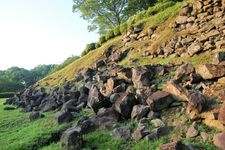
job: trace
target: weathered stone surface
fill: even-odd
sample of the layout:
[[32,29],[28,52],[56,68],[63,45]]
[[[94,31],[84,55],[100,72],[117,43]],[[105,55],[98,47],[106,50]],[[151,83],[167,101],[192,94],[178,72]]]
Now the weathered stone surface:
[[198,43],[193,43],[189,46],[187,51],[190,56],[192,56],[198,53],[203,50],[202,46]]
[[202,95],[204,94],[198,93],[192,93],[194,94],[190,94],[192,95],[190,96],[187,108],[187,112],[189,115],[190,119],[195,119],[199,113],[200,113],[205,109],[207,104],[207,100],[206,96]]
[[225,123],[225,101],[224,103],[220,109],[218,117],[218,120],[222,122],[224,125]]
[[135,87],[140,88],[141,88],[145,86],[149,86],[151,83],[151,81],[153,74],[151,71],[146,68],[142,67],[138,67],[136,68],[132,68],[132,80],[135,86]]
[[122,138],[127,139],[131,137],[131,132],[129,128],[127,127],[121,127],[119,128],[115,128],[112,132],[112,136],[116,138]]
[[150,133],[150,130],[148,125],[140,125],[134,132],[132,135],[133,139],[138,140],[142,139],[143,138]]
[[141,118],[146,117],[148,113],[150,110],[148,106],[144,105],[135,105],[133,108],[131,115],[131,118],[134,119],[140,120]]
[[224,150],[225,150],[225,132],[221,132],[223,133],[219,133],[214,136],[213,141],[214,145],[218,147],[219,149]]
[[29,116],[30,121],[32,121],[45,117],[43,116],[45,115],[40,112],[31,112]]
[[197,136],[198,136],[199,132],[195,129],[195,123],[193,123],[188,129],[186,135],[187,138],[193,138]]
[[165,126],[164,122],[160,119],[154,119],[149,122],[156,128],[163,127]]
[[161,145],[160,148],[160,150],[180,150],[184,149],[185,145],[183,145],[180,141],[177,141],[173,142]]
[[131,117],[131,113],[133,108],[133,106],[137,104],[137,101],[134,95],[130,93],[125,93],[123,94],[122,94],[116,102],[115,105],[115,110],[119,112],[122,116],[126,118],[130,118]]
[[179,24],[183,24],[187,23],[187,21],[188,17],[186,16],[180,16],[176,19],[176,23]]
[[206,64],[204,65],[200,65],[196,68],[196,72],[202,76],[202,78],[207,79],[212,79],[219,78],[225,76],[225,66],[217,65],[210,64]]
[[67,123],[71,121],[72,121],[73,117],[74,116],[70,113],[72,112],[59,112],[57,116],[57,120],[58,124]]
[[184,77],[194,72],[195,70],[194,66],[192,64],[186,63],[177,68],[176,72],[175,73],[175,80],[178,80],[186,78]]
[[147,103],[153,111],[159,111],[166,108],[167,107],[173,102],[173,98],[172,97],[169,93],[162,91],[158,91],[152,94],[152,95],[148,97],[147,101],[146,101]]
[[63,150],[77,150],[81,149],[83,142],[82,135],[80,131],[81,129],[78,127],[74,127],[76,128],[70,128],[65,131],[62,135],[61,140],[61,145]]
[[105,107],[109,107],[110,105],[110,101],[106,100],[104,97],[99,91],[96,86],[94,86],[90,89],[88,99],[88,106],[92,108],[95,113],[97,113],[99,109]]
[[225,61],[225,52],[219,52],[214,56],[213,60],[213,64],[219,64],[224,61]]
[[178,100],[185,101],[189,101],[189,98],[190,94],[187,89],[186,89],[178,84],[177,84],[173,81],[169,81],[165,87],[164,87],[163,91],[165,91],[172,94],[173,98]]

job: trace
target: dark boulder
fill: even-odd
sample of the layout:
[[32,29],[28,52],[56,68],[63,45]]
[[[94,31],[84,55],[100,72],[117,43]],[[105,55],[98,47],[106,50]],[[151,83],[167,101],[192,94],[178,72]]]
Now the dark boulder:
[[150,106],[151,110],[155,111],[159,111],[164,109],[166,108],[174,101],[172,97],[169,93],[162,91],[158,91],[152,94],[152,95],[148,97],[147,101],[146,101],[149,106]]
[[31,112],[29,116],[30,121],[33,121],[44,117],[45,115],[40,112]]
[[72,121],[73,117],[72,113],[70,112],[59,112],[57,115],[57,120],[58,124],[67,123]]
[[80,128],[78,127],[74,127],[76,128],[70,128],[68,129],[63,133],[60,142],[61,140],[61,145],[63,150],[78,150],[82,148],[83,141],[81,131],[80,133]]
[[138,68],[133,68],[132,71],[132,80],[136,88],[141,88],[146,86],[150,86],[152,77],[153,77],[153,73],[148,68],[144,67],[136,67]]
[[138,102],[134,95],[131,93],[123,93],[115,103],[115,107],[116,111],[120,113],[123,117],[128,118],[132,117],[131,116],[131,114],[134,104],[135,106]]
[[131,136],[131,132],[129,128],[127,127],[122,127],[118,128],[115,128],[112,132],[112,137],[119,138],[129,139]]
[[131,115],[131,118],[134,119],[140,120],[142,118],[146,117],[148,113],[150,110],[148,106],[144,105],[135,105],[133,108]]

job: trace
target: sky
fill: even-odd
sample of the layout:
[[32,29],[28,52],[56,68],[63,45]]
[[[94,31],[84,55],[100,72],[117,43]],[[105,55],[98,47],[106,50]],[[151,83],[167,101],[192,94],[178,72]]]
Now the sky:
[[80,14],[72,12],[73,0],[0,0],[0,70],[4,70],[10,67],[15,66],[31,69],[40,64],[58,64],[63,62],[67,58],[73,55],[80,55],[87,43],[96,42],[98,38],[98,33],[91,33],[87,31],[88,22],[80,18]]

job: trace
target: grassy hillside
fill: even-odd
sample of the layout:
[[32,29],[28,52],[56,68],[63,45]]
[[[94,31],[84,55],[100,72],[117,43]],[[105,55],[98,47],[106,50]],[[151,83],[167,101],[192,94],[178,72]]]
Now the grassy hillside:
[[[130,19],[127,22],[127,24],[131,24],[132,18],[134,18],[136,24],[145,24],[144,31],[145,33],[151,26],[158,26],[156,33],[161,37],[156,41],[147,40],[145,41],[136,41],[127,47],[121,47],[116,51],[123,51],[129,47],[133,48],[128,55],[123,61],[118,63],[121,65],[129,66],[131,59],[138,59],[137,64],[141,65],[161,63],[162,64],[170,62],[178,61],[185,61],[192,62],[195,64],[204,63],[206,59],[205,58],[210,59],[212,55],[202,55],[191,58],[164,58],[166,59],[158,58],[150,59],[147,57],[143,57],[142,55],[144,51],[149,50],[155,49],[159,44],[174,35],[173,31],[167,27],[175,18],[179,13],[180,9],[184,3],[192,0],[184,0],[186,1],[174,3],[174,5],[165,7],[165,4],[159,4],[149,9],[146,13],[153,12],[158,12],[148,17],[140,17],[142,14],[138,14]],[[119,47],[122,36],[118,36],[110,40],[105,43],[99,48],[91,52],[85,56],[80,58],[69,65],[58,71],[50,75],[43,79],[39,82],[42,87],[47,85],[51,86],[56,86],[62,83],[66,80],[70,80],[74,79],[75,74],[76,74],[85,68],[89,67],[97,60],[101,58],[104,51],[110,45],[114,44]],[[150,48],[146,48],[142,46],[150,43],[152,43]]]
[[30,122],[28,113],[23,113],[18,109],[10,111],[6,111],[2,109],[6,106],[3,106],[4,99],[0,99],[0,140],[1,150],[28,150],[39,149],[53,142],[58,140],[56,135],[67,126],[65,125],[57,125],[57,124],[54,118],[54,113],[47,113],[45,118],[32,122]]

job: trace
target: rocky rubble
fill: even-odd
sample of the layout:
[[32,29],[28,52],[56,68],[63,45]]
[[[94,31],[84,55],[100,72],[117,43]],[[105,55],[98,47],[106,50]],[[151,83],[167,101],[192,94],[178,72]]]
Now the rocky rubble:
[[[219,148],[224,149],[225,113],[225,94],[224,89],[225,79],[225,56],[224,52],[220,52],[216,53],[212,64],[207,64],[196,66],[188,63],[161,65],[151,65],[127,67],[117,65],[116,62],[120,61],[128,55],[130,49],[118,53],[114,51],[114,46],[110,46],[106,50],[102,58],[93,64],[93,66],[81,71],[75,78],[74,81],[68,81],[58,87],[48,89],[40,88],[38,84],[29,87],[6,101],[7,104],[22,108],[22,112],[30,112],[30,120],[35,120],[43,117],[42,112],[55,111],[57,124],[67,123],[76,118],[79,119],[77,125],[65,131],[61,138],[62,147],[65,149],[81,149],[83,142],[82,135],[89,133],[96,130],[108,130],[112,131],[112,136],[128,139],[131,138],[135,140],[145,139],[151,141],[156,140],[163,136],[169,135],[173,130],[173,128],[183,127],[185,120],[176,120],[176,115],[181,115],[194,124],[188,126],[179,137],[166,144],[161,145],[159,149],[192,149],[181,142],[184,137],[193,138],[202,136],[207,139],[207,133],[200,133],[196,127],[199,122],[215,128],[220,132],[214,136],[214,144]],[[171,27],[178,33],[188,29],[188,34],[177,36],[162,44],[157,53],[151,54],[155,57],[164,57],[173,56],[178,57],[193,56],[202,52],[223,48],[225,45],[225,40],[223,34],[225,33],[224,22],[224,1],[218,0],[197,0],[192,3],[188,3],[184,5],[179,16]],[[123,43],[127,45],[135,40],[144,40],[147,38],[156,38],[155,32],[157,27],[151,27],[147,33],[142,33],[143,27],[141,26],[133,29],[124,36]],[[138,122],[137,127],[133,130],[126,126],[120,127],[117,122],[131,120]],[[86,116],[82,116],[82,109],[91,109],[94,115]],[[173,116],[167,116],[167,111],[173,111]],[[181,121],[180,125],[175,121]]]

